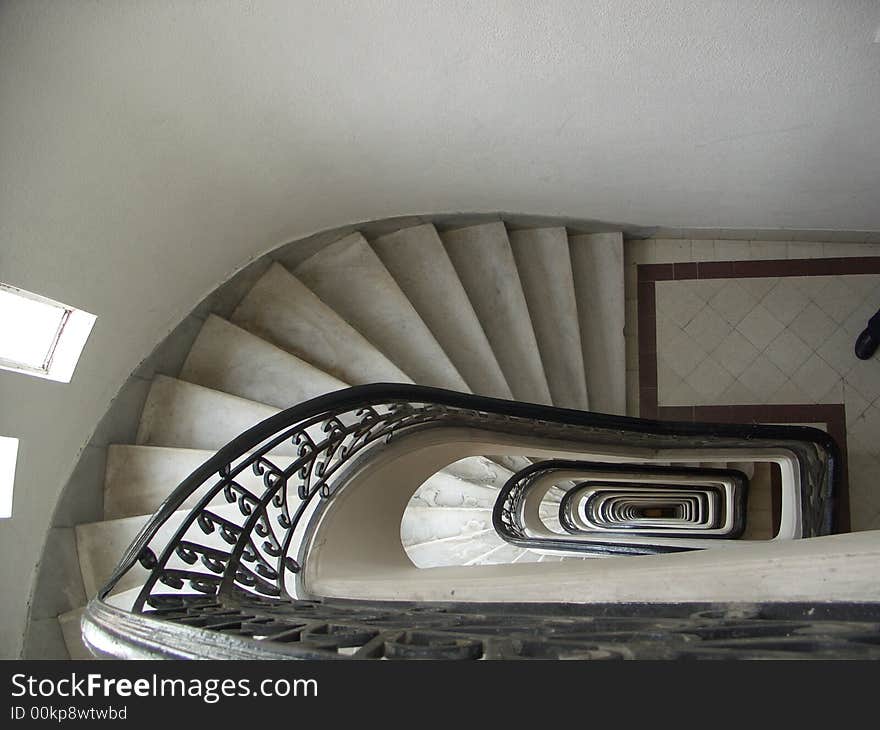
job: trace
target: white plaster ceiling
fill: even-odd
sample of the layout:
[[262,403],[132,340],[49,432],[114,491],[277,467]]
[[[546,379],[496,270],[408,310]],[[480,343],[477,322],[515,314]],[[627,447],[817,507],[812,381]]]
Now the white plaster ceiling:
[[[154,344],[205,294],[253,256],[308,233],[357,220],[423,212],[501,210],[658,226],[880,230],[880,45],[874,41],[880,22],[880,3],[868,0],[587,2],[583,0],[339,2],[254,1],[45,2],[8,0],[0,5],[0,278],[99,315],[73,384],[65,386],[0,373],[0,434],[22,437],[14,518],[0,525],[0,555],[20,554],[7,579],[27,583],[53,503],[79,449],[125,377]],[[0,599],[0,613],[17,626],[23,621],[23,599],[7,592]],[[0,639],[0,655],[14,650],[17,637]]]

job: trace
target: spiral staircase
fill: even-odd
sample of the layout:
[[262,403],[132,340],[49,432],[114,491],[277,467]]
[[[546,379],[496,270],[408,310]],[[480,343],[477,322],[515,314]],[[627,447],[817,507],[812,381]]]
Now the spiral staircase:
[[[109,446],[104,489],[104,520],[76,526],[78,560],[87,597],[97,596],[112,575],[115,583],[105,598],[111,605],[131,607],[146,578],[141,568],[114,575],[117,563],[157,511],[167,510],[159,531],[168,540],[198,501],[195,494],[169,507],[165,501],[174,489],[240,435],[293,406],[355,386],[377,383],[423,386],[507,401],[623,416],[627,414],[623,242],[622,233],[571,234],[562,226],[510,230],[501,220],[440,231],[428,222],[368,239],[355,231],[315,250],[305,249],[270,264],[227,317],[209,313],[177,377],[155,376],[143,409],[135,442]],[[399,538],[409,562],[421,569],[536,563],[580,563],[596,556],[504,538],[492,516],[502,489],[543,455],[541,447],[504,448],[500,440],[495,451],[488,446],[449,462],[415,487],[400,521]],[[708,451],[703,460],[645,459],[659,468],[701,467],[705,470],[734,469],[750,481],[745,538],[767,540],[776,533],[770,515],[771,471],[766,459],[756,457],[726,458]],[[59,616],[70,657],[90,657],[81,637],[82,608]],[[558,516],[564,490],[546,489],[538,509],[549,530],[561,532]],[[277,456],[282,468],[297,456],[293,452]],[[415,590],[401,598],[418,601],[422,594]]]

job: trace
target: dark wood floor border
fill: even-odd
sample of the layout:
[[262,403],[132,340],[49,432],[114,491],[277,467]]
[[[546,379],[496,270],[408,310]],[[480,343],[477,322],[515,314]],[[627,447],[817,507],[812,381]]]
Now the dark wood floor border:
[[642,264],[638,266],[638,283],[652,283],[657,281],[730,278],[756,278],[775,277],[880,274],[880,257],[839,257],[831,258],[689,262],[657,264]]
[[847,465],[845,408],[843,404],[793,404],[674,406],[659,406],[657,381],[656,300],[656,281],[728,278],[750,278],[868,274],[880,274],[880,257],[852,257],[783,260],[693,262],[637,265],[638,360],[639,364],[639,413],[641,417],[670,420],[733,423],[804,423],[823,424],[840,447],[842,464],[835,532],[847,532],[850,528],[850,512]]

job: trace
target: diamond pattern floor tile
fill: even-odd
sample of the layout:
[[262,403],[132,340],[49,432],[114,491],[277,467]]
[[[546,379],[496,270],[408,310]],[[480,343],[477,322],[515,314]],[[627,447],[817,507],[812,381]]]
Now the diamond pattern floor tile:
[[736,279],[680,280],[657,282],[658,403],[662,406],[844,403],[846,413],[852,530],[880,529],[880,355],[868,361],[857,360],[853,353],[854,339],[880,306],[880,275],[848,275]]

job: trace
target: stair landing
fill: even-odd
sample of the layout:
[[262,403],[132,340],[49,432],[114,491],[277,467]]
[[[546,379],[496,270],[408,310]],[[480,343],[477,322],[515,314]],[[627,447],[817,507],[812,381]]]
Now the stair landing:
[[880,305],[880,246],[874,244],[668,239],[629,241],[625,246],[628,413],[658,419],[806,424],[830,431],[844,451],[844,486],[838,531],[880,529],[880,491],[875,482],[880,469],[880,355],[863,362],[853,355],[854,340]]

